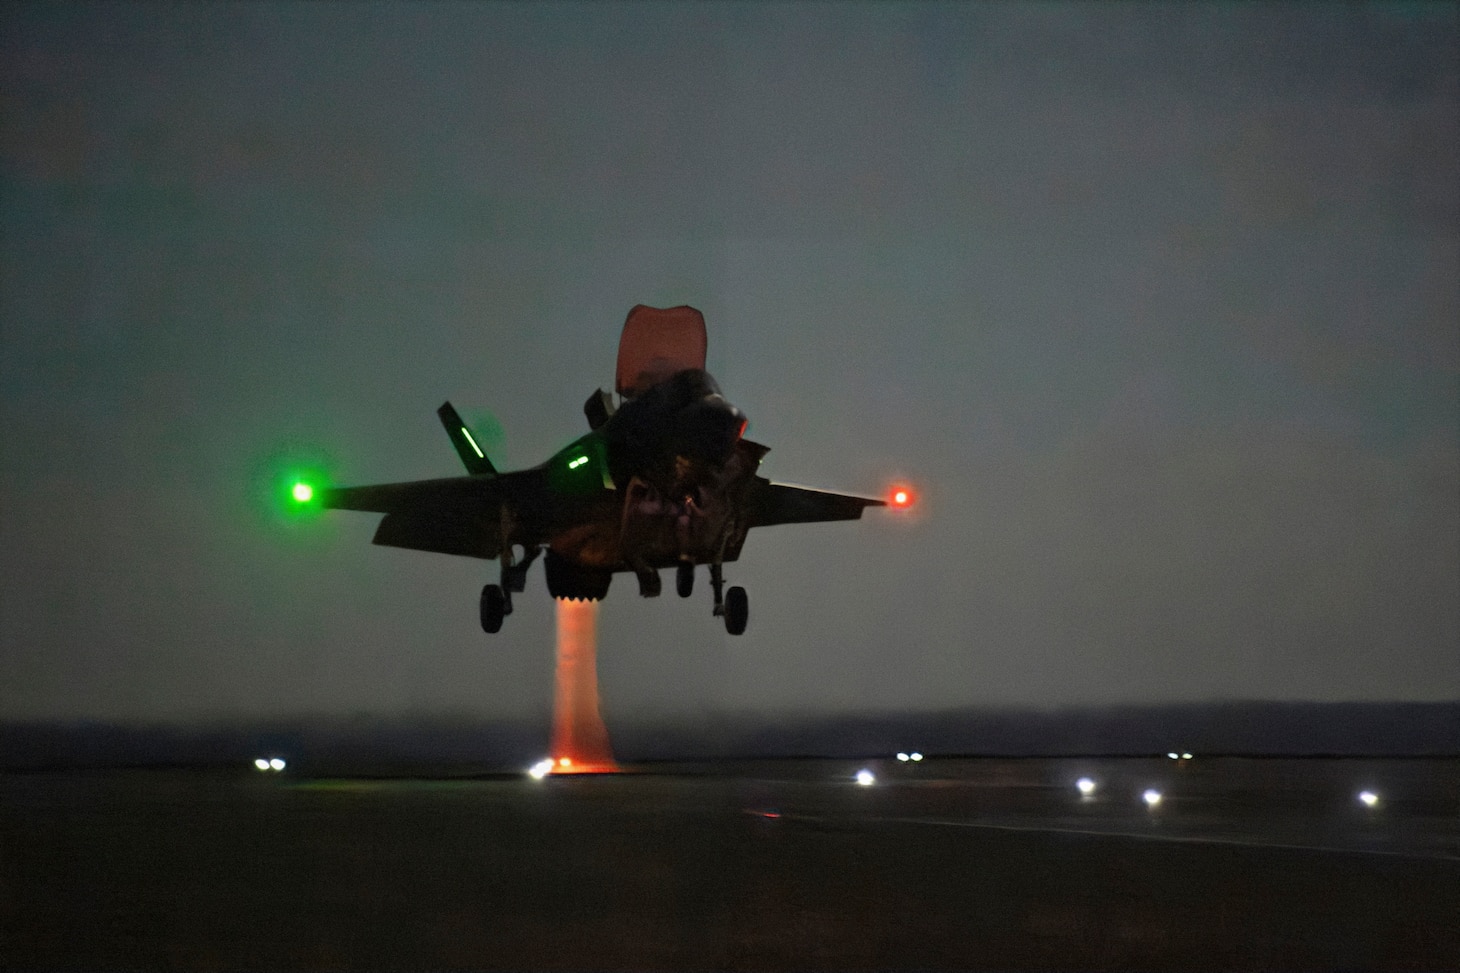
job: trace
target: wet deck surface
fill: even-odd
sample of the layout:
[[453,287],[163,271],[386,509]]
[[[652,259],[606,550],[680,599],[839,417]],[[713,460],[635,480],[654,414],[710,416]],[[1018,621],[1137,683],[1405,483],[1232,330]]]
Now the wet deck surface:
[[[426,968],[639,969],[969,968],[1434,969],[1460,967],[1460,761],[1152,760],[841,761],[662,767],[616,777],[395,780],[170,770],[0,776],[0,965],[10,968]],[[868,788],[850,780],[865,765],[878,777]],[[1073,786],[1086,775],[1099,785],[1087,800]],[[1372,809],[1354,798],[1363,787],[1380,795]],[[1164,794],[1153,810],[1139,798],[1150,787]]]

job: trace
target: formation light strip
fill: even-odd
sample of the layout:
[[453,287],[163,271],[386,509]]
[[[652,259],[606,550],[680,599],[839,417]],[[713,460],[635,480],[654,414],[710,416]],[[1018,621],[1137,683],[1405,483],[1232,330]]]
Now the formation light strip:
[[479,458],[485,458],[483,452],[468,429],[462,425],[461,431]]

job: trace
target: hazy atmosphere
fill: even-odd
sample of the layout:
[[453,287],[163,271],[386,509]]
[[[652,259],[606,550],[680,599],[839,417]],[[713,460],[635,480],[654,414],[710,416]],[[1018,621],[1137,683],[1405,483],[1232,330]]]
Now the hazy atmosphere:
[[601,613],[599,662],[606,719],[798,712],[812,715],[1210,700],[1424,701],[1460,698],[1460,22],[1456,5],[945,4],[26,4],[0,12],[0,719],[156,720],[365,713],[545,719],[552,697],[553,610],[538,566],[499,636],[479,630],[476,601],[495,564],[371,546],[377,515],[341,512],[290,522],[271,507],[277,477],[297,459],[325,461],[342,486],[457,475],[462,469],[433,412],[448,397],[481,432],[499,468],[531,466],[586,429],[581,402],[612,379],[618,332],[632,304],[698,306],[709,323],[709,368],[770,452],[761,472],[773,479],[878,495],[900,477],[921,491],[916,517],[871,510],[861,523],[758,528],[726,577],[750,592],[748,633],[726,637],[703,584],[693,599],[640,600],[632,576],[618,575]]

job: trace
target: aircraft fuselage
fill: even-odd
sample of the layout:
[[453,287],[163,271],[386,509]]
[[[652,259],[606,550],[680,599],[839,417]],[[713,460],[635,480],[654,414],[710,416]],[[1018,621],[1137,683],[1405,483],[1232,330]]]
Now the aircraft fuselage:
[[557,502],[528,505],[514,512],[523,536],[504,538],[509,543],[541,542],[559,556],[589,569],[638,572],[685,563],[708,563],[737,557],[745,526],[736,516],[766,449],[741,438],[747,422],[742,412],[725,399],[711,376],[700,369],[680,371],[619,408],[600,428],[573,442],[542,466]]

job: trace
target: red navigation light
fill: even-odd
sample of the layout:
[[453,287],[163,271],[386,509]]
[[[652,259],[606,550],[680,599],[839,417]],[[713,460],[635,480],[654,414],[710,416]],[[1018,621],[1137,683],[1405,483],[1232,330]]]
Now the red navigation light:
[[915,503],[915,495],[908,486],[896,486],[889,492],[888,501],[889,506],[898,509],[908,509]]

